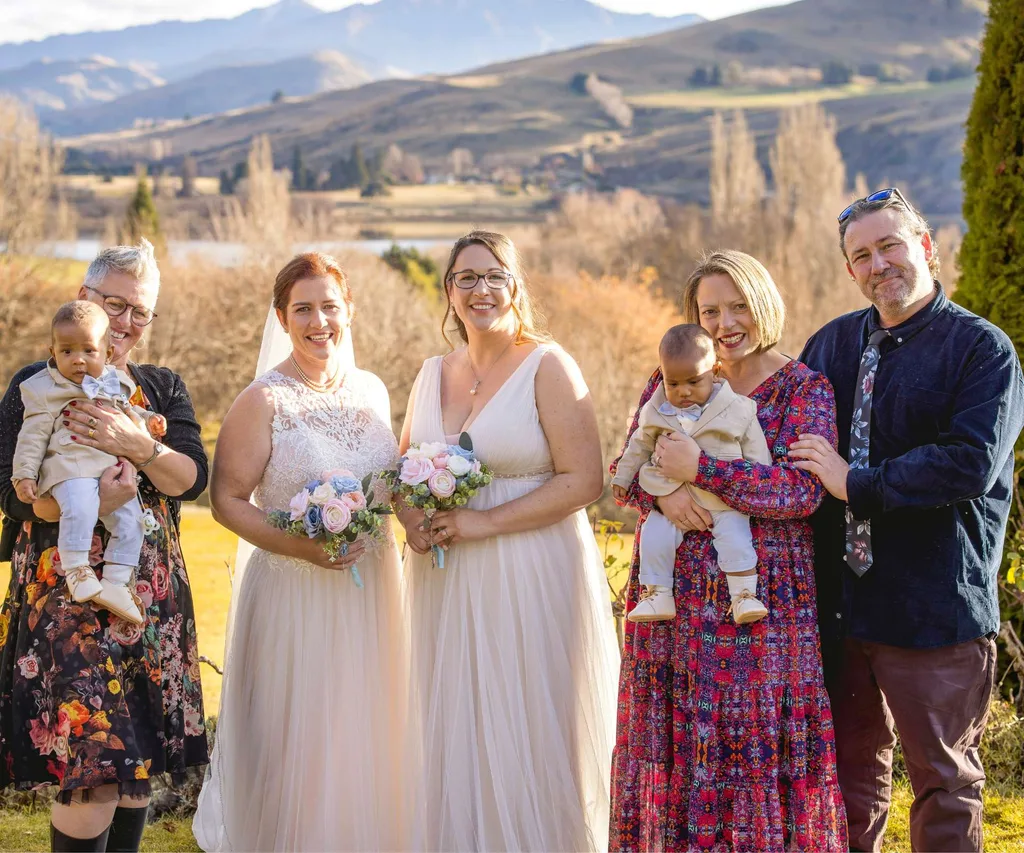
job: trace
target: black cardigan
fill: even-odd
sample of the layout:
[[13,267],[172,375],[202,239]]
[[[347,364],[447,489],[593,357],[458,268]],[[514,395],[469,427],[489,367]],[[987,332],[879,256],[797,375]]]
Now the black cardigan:
[[[169,369],[149,364],[129,364],[129,371],[148,397],[153,410],[167,418],[167,432],[163,442],[176,451],[184,454],[194,461],[198,472],[194,485],[183,494],[170,499],[172,515],[176,526],[179,519],[181,501],[193,501],[205,490],[208,480],[208,460],[201,438],[201,432],[188,391],[180,376]],[[20,384],[44,368],[47,362],[40,361],[21,369],[14,377],[0,403],[0,510],[3,514],[3,534],[0,543],[0,562],[10,560],[19,524],[26,521],[45,523],[34,514],[31,504],[25,504],[18,499],[11,481],[14,453],[23,419],[24,409],[20,391]]]

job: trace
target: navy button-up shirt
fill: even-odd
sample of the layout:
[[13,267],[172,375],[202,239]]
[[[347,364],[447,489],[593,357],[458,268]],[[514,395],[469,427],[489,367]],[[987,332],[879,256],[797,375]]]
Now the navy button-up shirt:
[[[939,647],[968,641],[998,629],[997,579],[1012,494],[1014,444],[1024,424],[1024,383],[1020,362],[1011,341],[999,328],[948,300],[938,283],[935,299],[883,339],[872,399],[869,467],[848,472],[848,501],[854,517],[871,520],[873,565],[860,579],[846,566],[844,504],[829,495],[814,518],[820,621],[823,644],[842,636],[911,648]],[[800,360],[829,379],[835,390],[840,455],[848,459],[851,420],[860,359],[870,333],[881,325],[874,307],[839,317],[810,338]]]

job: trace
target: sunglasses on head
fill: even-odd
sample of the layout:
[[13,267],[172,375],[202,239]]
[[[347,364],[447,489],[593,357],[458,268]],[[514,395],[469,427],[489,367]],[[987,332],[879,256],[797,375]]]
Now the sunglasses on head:
[[840,224],[850,217],[857,205],[864,203],[869,203],[887,200],[894,197],[907,208],[911,207],[897,187],[889,187],[875,192],[863,198],[857,200],[844,209],[837,219]]

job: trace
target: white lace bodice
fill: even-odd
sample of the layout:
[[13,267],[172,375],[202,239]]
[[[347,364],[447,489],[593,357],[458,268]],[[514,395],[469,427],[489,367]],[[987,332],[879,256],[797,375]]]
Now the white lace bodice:
[[378,376],[363,370],[351,370],[343,386],[333,393],[319,393],[273,369],[254,381],[271,389],[276,413],[272,425],[272,453],[254,496],[257,506],[265,510],[286,509],[291,499],[304,485],[330,471],[347,468],[359,479],[393,466],[398,458],[398,445],[391,428],[388,392]]

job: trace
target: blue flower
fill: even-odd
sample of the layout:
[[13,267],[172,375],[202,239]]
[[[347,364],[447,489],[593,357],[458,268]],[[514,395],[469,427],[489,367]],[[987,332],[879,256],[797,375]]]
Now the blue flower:
[[305,489],[311,494],[320,484],[320,480],[312,480],[306,484]]
[[331,478],[331,485],[339,495],[350,492],[362,492],[362,486],[360,481],[354,477],[336,477]]
[[449,455],[456,455],[471,461],[476,460],[473,451],[467,450],[457,445],[449,445],[447,449]]
[[303,526],[309,539],[314,539],[322,532],[322,512],[320,507],[315,505],[310,505],[307,510],[303,520]]

